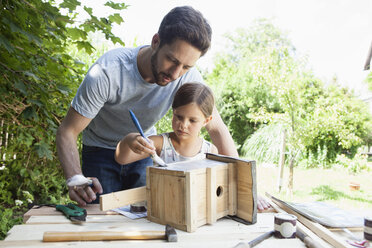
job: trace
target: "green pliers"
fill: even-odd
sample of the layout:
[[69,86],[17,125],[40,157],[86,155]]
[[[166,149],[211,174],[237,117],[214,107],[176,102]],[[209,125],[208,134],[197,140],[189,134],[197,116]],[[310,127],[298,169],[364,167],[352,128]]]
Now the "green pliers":
[[63,212],[63,213],[66,217],[72,221],[77,222],[87,221],[86,220],[87,213],[85,209],[81,208],[74,204],[70,203],[66,204],[68,205],[56,205],[56,210]]

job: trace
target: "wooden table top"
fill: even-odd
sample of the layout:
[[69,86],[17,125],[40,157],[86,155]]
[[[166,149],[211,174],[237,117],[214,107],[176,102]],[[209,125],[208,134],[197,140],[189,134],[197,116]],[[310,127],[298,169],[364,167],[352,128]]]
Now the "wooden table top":
[[[137,231],[141,230],[146,231],[164,231],[164,225],[151,222],[144,218],[133,220],[126,217],[110,211],[104,212],[99,210],[99,204],[86,207],[88,214],[87,219],[85,223],[80,225],[71,223],[67,218],[53,208],[49,207],[43,207],[39,209],[32,209],[24,215],[24,224],[13,226],[4,241],[0,241],[0,247],[85,247],[89,248],[102,247],[108,248],[115,247],[151,247],[151,248],[164,247],[233,247],[242,242],[247,242],[254,239],[260,235],[273,229],[274,223],[274,213],[259,213],[257,216],[257,223],[253,225],[246,225],[226,218],[222,218],[212,225],[204,225],[191,234],[177,229],[178,243],[169,243],[164,240],[147,240],[143,241],[133,240],[107,241],[56,242],[52,243],[43,243],[42,238],[45,231],[64,231],[68,232],[79,231]],[[307,247],[298,239],[277,239],[272,237],[255,246],[256,248]],[[326,248],[331,246],[327,245],[324,241],[320,240]],[[361,232],[355,234],[362,236]]]

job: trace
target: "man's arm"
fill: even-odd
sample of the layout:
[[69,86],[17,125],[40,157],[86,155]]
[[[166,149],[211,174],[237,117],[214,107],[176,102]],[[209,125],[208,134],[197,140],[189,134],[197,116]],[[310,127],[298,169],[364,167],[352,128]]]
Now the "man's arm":
[[213,143],[218,149],[219,154],[225,155],[233,157],[239,157],[239,155],[236,149],[234,142],[230,133],[227,127],[224,123],[216,107],[214,107],[212,116],[212,120],[207,124],[206,128],[211,138]]
[[[75,110],[71,106],[69,111],[59,127],[57,131],[56,141],[57,147],[58,157],[61,163],[64,173],[66,179],[67,179],[75,175],[82,174],[80,163],[80,158],[77,147],[77,137],[86,127],[90,122],[92,120],[81,115]],[[69,194],[71,199],[77,201],[79,204],[84,206],[86,202],[90,202],[96,198],[95,193],[102,192],[102,188],[100,184],[97,179],[93,179],[93,190],[89,187],[85,188],[87,189],[80,188],[76,190],[69,188]]]

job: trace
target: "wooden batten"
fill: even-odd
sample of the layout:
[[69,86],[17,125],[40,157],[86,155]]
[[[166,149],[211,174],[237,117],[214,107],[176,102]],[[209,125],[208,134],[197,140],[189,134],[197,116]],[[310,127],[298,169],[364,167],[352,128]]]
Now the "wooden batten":
[[133,189],[120,191],[102,195],[100,195],[100,210],[103,211],[113,209],[146,200],[146,187],[144,186],[142,187],[135,188]]
[[228,187],[229,179],[229,171],[228,164],[224,164],[226,165],[220,165],[215,167],[216,172],[216,176],[215,189],[214,193],[216,200],[216,220],[225,216],[228,215],[229,211],[229,185]]
[[256,175],[255,166],[255,161],[250,162],[250,166],[247,166],[247,164],[241,161],[236,161],[237,171],[237,189],[238,193],[237,202],[237,216],[252,223],[256,223],[257,209]]
[[207,187],[207,202],[206,206],[207,218],[206,223],[209,224],[213,224],[217,219],[217,210],[216,191],[216,169],[215,167],[211,167],[206,169]]
[[237,179],[236,166],[234,163],[230,163],[228,164],[229,174],[229,179],[228,186],[229,196],[228,203],[229,215],[236,215],[237,211]]

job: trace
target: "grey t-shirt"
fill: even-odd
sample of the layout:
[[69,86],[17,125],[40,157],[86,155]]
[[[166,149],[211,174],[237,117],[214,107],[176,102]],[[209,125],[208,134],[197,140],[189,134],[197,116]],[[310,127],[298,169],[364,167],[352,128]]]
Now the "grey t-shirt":
[[129,114],[129,108],[133,111],[138,119],[146,135],[154,135],[156,131],[153,125],[166,114],[172,103],[175,93],[182,84],[188,82],[203,82],[201,75],[196,68],[192,68],[183,76],[163,87],[146,82],[141,76],[138,70],[137,61],[137,56],[139,51],[142,47],[135,48],[117,48],[106,53],[96,61],[89,70],[70,105],[80,114],[92,120],[83,132],[83,144],[90,146],[94,146],[115,149],[118,142],[126,135],[131,132],[137,132]]

